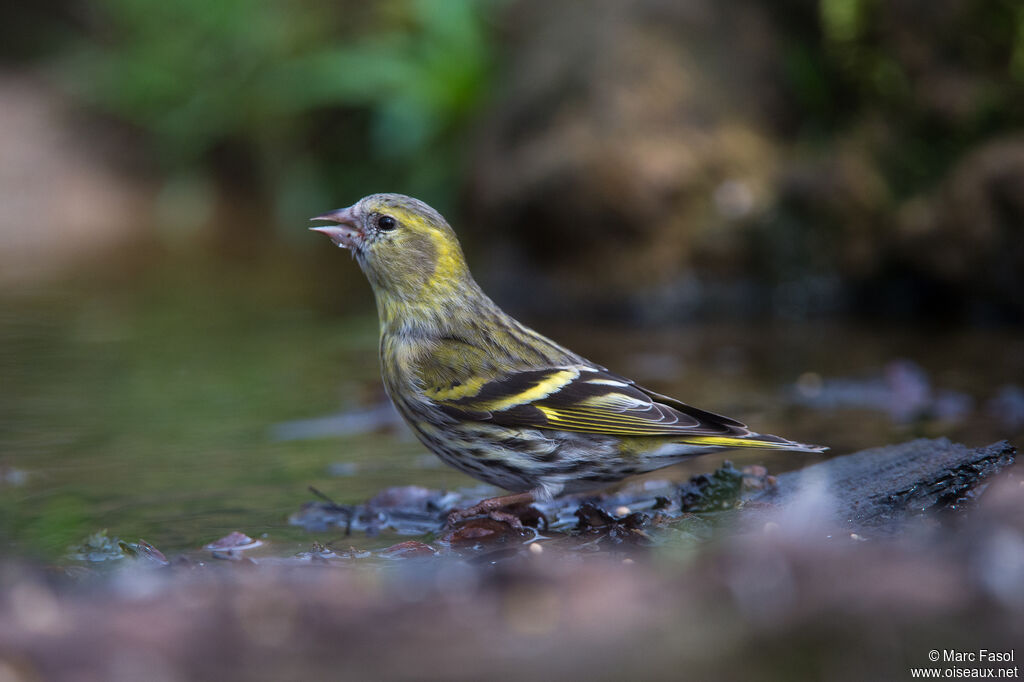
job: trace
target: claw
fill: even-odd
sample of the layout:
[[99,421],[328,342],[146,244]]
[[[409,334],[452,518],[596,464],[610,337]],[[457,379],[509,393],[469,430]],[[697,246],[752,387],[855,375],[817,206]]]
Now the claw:
[[527,492],[485,499],[473,506],[463,509],[452,510],[447,517],[446,528],[452,528],[459,522],[477,516],[485,516],[496,521],[505,523],[517,530],[523,530],[523,523],[518,515],[505,509],[532,504],[535,500],[533,493]]

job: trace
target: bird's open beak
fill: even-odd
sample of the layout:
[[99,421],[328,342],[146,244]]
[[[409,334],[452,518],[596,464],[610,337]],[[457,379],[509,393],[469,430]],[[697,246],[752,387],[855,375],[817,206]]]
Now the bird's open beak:
[[315,221],[329,221],[337,224],[313,227],[309,229],[328,235],[333,243],[342,248],[351,248],[355,246],[361,241],[363,234],[357,227],[357,219],[354,212],[353,207],[347,207],[309,219]]

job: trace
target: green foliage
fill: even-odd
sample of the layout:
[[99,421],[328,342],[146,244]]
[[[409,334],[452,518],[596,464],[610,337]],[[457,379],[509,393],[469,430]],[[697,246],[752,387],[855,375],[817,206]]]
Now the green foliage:
[[[976,82],[999,81],[1020,86],[1023,82],[1016,66],[1018,56],[1024,48],[1024,9],[1014,0],[947,2],[924,14],[924,8],[910,3],[887,4],[872,0],[819,0],[819,16],[822,39],[822,55],[839,76],[857,87],[866,101],[892,106],[908,107],[915,93],[912,82],[920,76],[970,76]],[[977,99],[975,111],[955,112],[969,118],[978,115],[980,110],[1009,104],[1014,91],[1010,89],[993,99],[985,97]],[[954,65],[959,73],[949,74]]]
[[865,27],[868,4],[865,0],[820,0],[820,11],[822,28],[828,40],[835,43],[848,43],[856,40],[863,32]]
[[786,38],[784,70],[793,98],[800,106],[802,132],[826,145],[833,144],[837,134],[855,127],[872,127],[876,158],[897,198],[915,194],[934,185],[956,160],[986,138],[1024,126],[1024,5],[1014,0],[950,0],[927,5],[911,2],[884,2],[880,0],[818,0],[815,4],[786,3],[775,12]]
[[305,186],[319,178],[338,180],[337,165],[358,165],[365,185],[386,180],[419,189],[423,178],[435,176],[440,161],[446,179],[454,169],[458,134],[485,94],[493,61],[486,28],[495,0],[391,0],[379,3],[271,0],[255,3],[244,0],[182,0],[170,4],[147,0],[101,0],[95,9],[94,28],[71,46],[60,66],[68,84],[98,108],[135,125],[147,134],[159,157],[170,171],[183,172],[208,163],[210,154],[227,145],[242,149],[259,164],[254,174],[281,195],[290,193],[289,178],[299,178]]

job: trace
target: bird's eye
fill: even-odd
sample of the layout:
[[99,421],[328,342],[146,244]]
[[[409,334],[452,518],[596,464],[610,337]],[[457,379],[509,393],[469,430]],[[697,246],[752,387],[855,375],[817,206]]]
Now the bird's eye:
[[385,231],[389,231],[395,229],[397,225],[396,220],[390,216],[385,215],[381,216],[377,219],[377,226],[380,230]]

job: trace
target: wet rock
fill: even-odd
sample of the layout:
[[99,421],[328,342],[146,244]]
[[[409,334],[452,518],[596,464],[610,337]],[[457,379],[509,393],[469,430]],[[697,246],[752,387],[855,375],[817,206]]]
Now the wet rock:
[[584,503],[575,511],[578,521],[577,526],[573,529],[574,533],[585,537],[596,535],[613,543],[624,543],[636,545],[652,544],[651,538],[643,529],[650,525],[651,518],[645,514],[638,512],[629,513],[623,516],[616,516],[611,514],[592,503]]
[[926,371],[911,360],[897,359],[886,364],[879,375],[862,378],[823,378],[815,374],[804,375],[797,382],[791,394],[795,402],[820,409],[862,409],[885,412],[897,424],[929,419],[960,421],[966,419],[974,409],[974,402],[971,396],[955,391],[933,387]]
[[238,531],[232,531],[231,533],[209,544],[204,548],[215,551],[238,551],[250,549],[260,546],[262,543]]
[[936,513],[955,510],[976,498],[993,476],[1015,462],[1016,449],[1006,441],[979,448],[970,448],[941,438],[916,440],[901,444],[871,449],[833,459],[799,470],[778,475],[776,486],[747,498],[750,502],[766,503],[777,509],[806,507],[805,512],[819,517],[822,524],[862,532],[893,534],[900,532],[909,521],[924,517],[935,518]]
[[308,552],[300,552],[295,556],[300,560],[309,561],[313,563],[319,562],[323,563],[338,557],[337,553],[329,547],[316,541],[312,546]]
[[340,505],[331,501],[305,503],[301,510],[289,518],[289,523],[313,530],[323,530],[333,527],[341,527],[348,534],[354,531],[362,531],[373,536],[388,528],[402,534],[422,534],[435,531],[445,522],[448,510],[456,506],[462,498],[460,494],[427,489],[419,486],[401,486],[385,489],[363,505]]
[[1000,388],[997,393],[986,405],[986,410],[990,416],[994,417],[1008,428],[1015,429],[1024,426],[1024,388],[1016,385],[1007,385]]
[[[355,408],[339,414],[322,417],[284,422],[274,425],[271,429],[271,436],[276,440],[285,441],[304,440],[328,437],[346,436],[383,430],[400,428],[404,421],[389,400],[384,400],[368,407]],[[331,475],[353,475],[347,467],[355,467],[353,462],[340,462],[331,466]]]
[[436,491],[419,486],[411,485],[391,487],[384,490],[377,494],[367,502],[367,506],[373,509],[380,510],[408,509],[412,508],[439,509],[444,502],[444,496],[439,496]]
[[521,529],[517,529],[507,522],[487,517],[468,519],[441,534],[441,541],[456,548],[462,548],[476,546],[486,546],[516,538],[521,538],[528,534]]
[[435,549],[429,545],[421,542],[410,540],[393,545],[379,552],[378,555],[384,558],[393,559],[401,559],[431,557],[437,553]]
[[693,521],[702,514],[717,521],[751,517],[760,520],[764,514],[790,510],[796,515],[841,519],[855,533],[866,529],[897,534],[908,520],[968,504],[990,477],[1014,461],[1015,451],[1007,442],[974,449],[942,439],[923,439],[838,457],[775,477],[758,465],[737,470],[728,462],[711,474],[701,474],[682,484],[664,482],[624,488],[617,492],[595,496],[568,496],[545,502],[502,510],[502,516],[470,518],[446,529],[448,503],[471,504],[473,497],[410,486],[385,490],[366,504],[333,508],[330,503],[308,503],[292,522],[316,531],[334,524],[373,536],[386,527],[404,534],[440,533],[440,541],[453,547],[484,547],[526,537],[532,532],[567,540],[570,549],[597,538],[643,544],[651,541],[648,530],[655,534],[664,527],[697,537],[711,537],[712,530]]
[[139,543],[129,543],[122,541],[118,543],[123,552],[128,556],[140,560],[144,561],[152,565],[161,567],[170,565],[170,562],[162,552],[144,540],[139,540]]

